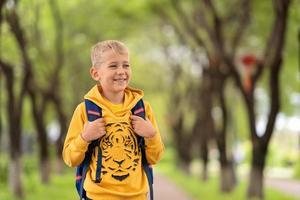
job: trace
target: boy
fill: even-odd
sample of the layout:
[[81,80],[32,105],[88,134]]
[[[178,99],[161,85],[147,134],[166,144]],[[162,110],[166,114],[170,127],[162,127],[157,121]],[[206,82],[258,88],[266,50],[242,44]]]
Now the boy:
[[[95,148],[86,175],[84,182],[84,187],[88,199],[99,200],[145,200],[149,189],[147,177],[142,165],[142,154],[137,143],[139,135],[144,138],[146,159],[150,165],[156,164],[160,159],[163,152],[164,148],[156,122],[150,105],[144,101],[146,118],[144,119],[131,113],[132,109],[143,98],[143,91],[128,86],[131,76],[131,69],[128,50],[123,43],[113,40],[108,40],[96,44],[92,49],[91,55],[92,65],[90,69],[90,74],[93,79],[98,82],[84,97],[94,103],[102,109],[102,117],[91,122],[87,120],[86,107],[84,102],[79,104],[74,112],[64,144],[63,155],[64,162],[70,167],[74,167],[80,165],[84,159],[89,144],[93,141],[100,139],[99,145],[101,149]],[[96,172],[98,152],[102,152],[101,175],[101,181],[95,181],[96,177]]]

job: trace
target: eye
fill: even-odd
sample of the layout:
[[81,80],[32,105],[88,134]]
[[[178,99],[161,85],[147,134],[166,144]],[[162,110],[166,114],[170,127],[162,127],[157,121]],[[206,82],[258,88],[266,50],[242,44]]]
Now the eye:
[[113,64],[109,65],[109,68],[117,68],[117,65],[116,64]]
[[129,68],[131,66],[128,64],[123,64],[124,69],[125,68]]

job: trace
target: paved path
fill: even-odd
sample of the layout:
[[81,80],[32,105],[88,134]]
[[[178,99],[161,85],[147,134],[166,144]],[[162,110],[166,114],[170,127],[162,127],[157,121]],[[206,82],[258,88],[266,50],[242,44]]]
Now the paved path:
[[300,200],[300,181],[286,179],[278,178],[267,178],[265,182],[266,186],[273,188],[286,194],[288,194],[292,196],[298,197],[299,200]]
[[[155,175],[154,194],[155,200],[195,200],[191,197],[167,177],[166,176],[156,172]],[[265,181],[265,186],[272,188],[273,188],[284,193],[295,197],[300,200],[300,181],[293,180],[280,178],[267,178]]]
[[156,172],[155,174],[154,187],[154,194],[155,200],[193,200],[192,198],[187,196],[187,194],[174,183],[171,181],[165,176]]

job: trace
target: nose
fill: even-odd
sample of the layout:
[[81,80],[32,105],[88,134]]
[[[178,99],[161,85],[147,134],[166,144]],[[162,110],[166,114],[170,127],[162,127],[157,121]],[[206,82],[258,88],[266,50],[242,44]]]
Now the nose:
[[123,67],[118,67],[117,72],[117,74],[125,74],[125,69],[124,71]]

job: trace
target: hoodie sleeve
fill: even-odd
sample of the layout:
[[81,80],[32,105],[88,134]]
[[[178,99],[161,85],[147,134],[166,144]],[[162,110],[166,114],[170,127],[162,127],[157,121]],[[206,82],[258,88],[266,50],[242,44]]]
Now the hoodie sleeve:
[[63,151],[63,159],[66,164],[71,167],[74,167],[79,165],[83,160],[88,147],[89,143],[88,143],[82,139],[81,135],[85,121],[87,121],[85,111],[85,107],[84,103],[82,103],[78,105],[73,114],[69,127],[64,144]]
[[151,121],[152,125],[154,126],[156,130],[156,134],[155,135],[153,138],[145,138],[146,152],[147,161],[148,161],[150,165],[153,165],[157,163],[161,158],[164,151],[164,145],[162,141],[159,129],[155,118],[151,107],[149,103],[147,102],[145,102],[145,106],[146,114],[147,118]]

